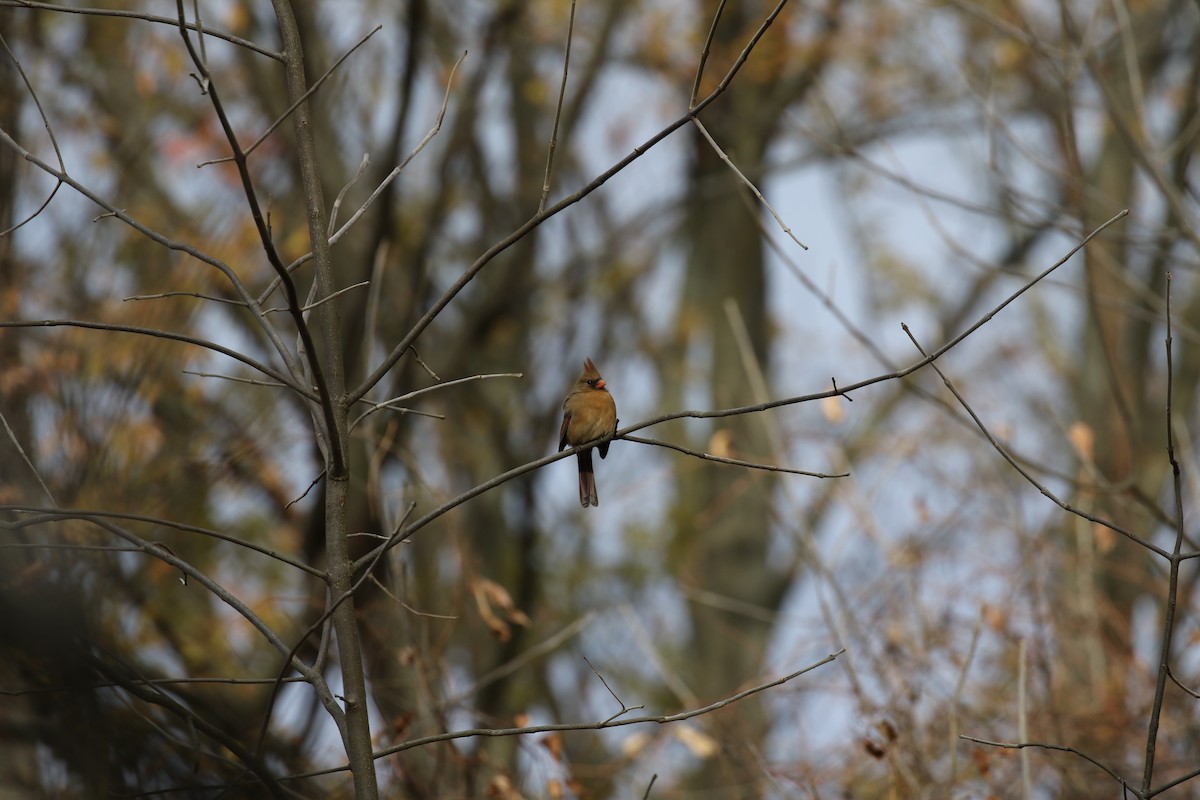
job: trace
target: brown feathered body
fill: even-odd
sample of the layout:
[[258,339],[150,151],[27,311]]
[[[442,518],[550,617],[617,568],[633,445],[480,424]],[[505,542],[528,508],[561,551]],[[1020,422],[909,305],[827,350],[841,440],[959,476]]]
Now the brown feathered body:
[[[584,361],[584,370],[568,394],[563,405],[564,415],[560,431],[559,451],[568,446],[579,446],[613,433],[616,429],[617,420],[615,403],[591,358]],[[583,507],[599,505],[592,460],[592,448],[588,448],[577,453],[580,502]],[[610,441],[604,441],[595,447],[604,459],[607,454]]]

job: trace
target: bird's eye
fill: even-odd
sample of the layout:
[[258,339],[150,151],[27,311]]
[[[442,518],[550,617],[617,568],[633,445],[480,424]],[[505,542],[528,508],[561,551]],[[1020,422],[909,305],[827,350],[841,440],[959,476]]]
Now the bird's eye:
[[597,381],[594,379],[587,381],[588,386],[594,388],[596,384]]

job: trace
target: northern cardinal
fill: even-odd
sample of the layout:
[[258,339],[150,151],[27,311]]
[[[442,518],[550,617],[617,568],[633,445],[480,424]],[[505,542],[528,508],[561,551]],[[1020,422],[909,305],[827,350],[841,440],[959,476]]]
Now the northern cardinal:
[[[584,370],[568,394],[563,405],[564,415],[560,431],[559,452],[567,447],[581,445],[615,432],[617,424],[615,403],[593,361],[589,358],[584,361]],[[588,448],[577,453],[580,503],[583,507],[598,506],[599,502],[593,470],[592,449]],[[610,441],[605,441],[597,445],[601,458],[606,458]]]

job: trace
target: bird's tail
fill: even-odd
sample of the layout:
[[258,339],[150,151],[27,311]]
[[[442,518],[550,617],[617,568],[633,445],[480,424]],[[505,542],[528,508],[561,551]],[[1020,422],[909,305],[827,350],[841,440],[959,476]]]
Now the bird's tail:
[[598,507],[599,503],[593,468],[592,450],[588,449],[577,454],[580,503],[585,508],[590,505]]

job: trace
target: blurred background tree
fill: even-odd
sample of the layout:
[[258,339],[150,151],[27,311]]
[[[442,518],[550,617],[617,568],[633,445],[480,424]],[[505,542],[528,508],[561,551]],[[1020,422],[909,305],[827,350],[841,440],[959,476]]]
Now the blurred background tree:
[[[1173,276],[1175,421],[1188,485],[1193,481],[1198,318],[1196,203],[1200,11],[1193,2],[1134,3],[834,2],[786,6],[725,95],[698,115],[715,142],[811,249],[797,249],[708,140],[690,125],[495,258],[367,396],[377,402],[462,376],[524,372],[440,389],[364,420],[351,439],[350,545],[359,556],[400,523],[554,447],[562,397],[587,355],[597,359],[625,425],[672,410],[738,406],[850,384],[916,361],[900,320],[929,348],[960,332],[1123,207],[1132,215],[940,361],[993,431],[1061,498],[1169,548],[1172,501],[1165,440],[1165,276]],[[440,518],[381,560],[357,596],[377,748],[458,728],[605,719],[619,709],[598,674],[625,703],[663,713],[703,705],[847,646],[837,665],[685,725],[435,743],[377,761],[385,794],[410,797],[640,797],[653,777],[653,797],[1103,796],[1116,790],[1110,777],[1070,755],[991,749],[955,740],[956,733],[1073,745],[1140,780],[1161,632],[1166,565],[1109,530],[1061,513],[1011,471],[927,370],[829,401],[739,417],[679,422],[642,432],[702,451],[852,477],[824,480],[751,471],[620,441],[597,467],[602,508],[584,513],[575,505],[571,459],[501,485]],[[203,797],[244,777],[242,747],[276,776],[345,763],[313,692],[284,687],[262,741],[259,731],[282,661],[238,615],[163,563],[126,552],[97,524],[78,520],[7,529],[0,551],[4,691],[0,796],[99,796],[162,789]],[[442,129],[332,249],[338,288],[371,283],[338,296],[348,386],[358,385],[471,263],[538,210],[572,6],[561,1],[296,3],[310,82],[377,25],[383,25],[310,99],[324,195],[343,223],[431,129],[453,66],[465,50]],[[0,498],[6,523],[29,520],[28,506],[146,515],[209,529],[323,567],[323,469],[306,410],[290,393],[196,374],[252,374],[179,342],[59,328],[0,330]],[[147,226],[220,257],[257,296],[273,279],[233,167],[226,143],[173,25],[0,0],[0,129],[48,162],[54,154],[16,60],[46,109],[71,174]],[[274,352],[221,273],[138,235],[64,187],[39,215],[0,240],[2,319],[72,318],[163,329],[214,340],[267,362]],[[549,202],[566,197],[684,111],[717,1],[687,5],[614,0],[577,6]],[[324,609],[326,586],[312,575],[231,543],[138,520],[120,521],[226,585],[292,645]],[[269,54],[208,35],[205,58],[245,146],[289,108],[280,66]],[[249,158],[283,261],[311,250],[291,125],[282,125]],[[1194,698],[1172,683],[1166,695],[1156,785],[1192,770],[1199,728]],[[721,13],[699,94],[710,92],[774,4],[734,1]],[[0,145],[0,229],[32,215],[55,184]],[[280,36],[269,4],[200,4],[205,26],[275,51]],[[187,678],[164,691],[213,725],[200,737],[140,681]],[[1195,639],[1195,568],[1184,564],[1177,644]],[[338,774],[288,784],[303,796],[347,796],[350,779]],[[1200,662],[1183,654],[1171,665],[1181,685],[1200,685]],[[154,4],[112,3],[111,9],[161,13]],[[304,295],[313,272],[295,271]]]

